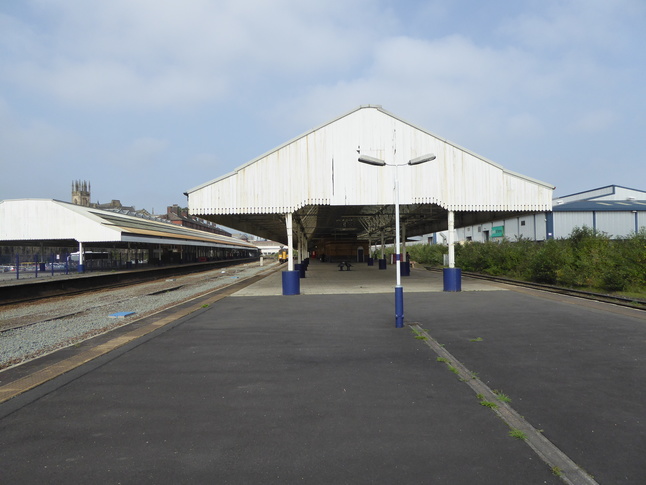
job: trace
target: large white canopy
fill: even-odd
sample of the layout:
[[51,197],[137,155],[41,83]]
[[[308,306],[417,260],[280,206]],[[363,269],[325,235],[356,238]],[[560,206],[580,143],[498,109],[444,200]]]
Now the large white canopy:
[[[398,173],[402,219],[410,236],[446,229],[447,211],[455,211],[457,225],[475,222],[504,214],[551,210],[553,186],[510,171],[497,164],[398,118],[377,106],[362,106],[347,114],[298,137],[240,167],[233,172],[187,191],[190,213],[242,230],[280,241],[285,241],[285,228],[282,215],[293,212],[297,224],[308,240],[341,235],[356,237],[368,236],[392,227],[395,169]],[[378,158],[401,167],[377,167],[358,163],[359,154]],[[436,154],[436,160],[420,165],[405,165],[410,160],[430,153]]]

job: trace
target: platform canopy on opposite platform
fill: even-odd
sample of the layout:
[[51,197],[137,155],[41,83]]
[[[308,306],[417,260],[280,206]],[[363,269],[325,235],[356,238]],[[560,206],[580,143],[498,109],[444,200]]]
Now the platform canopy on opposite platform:
[[20,245],[73,246],[80,242],[89,247],[103,247],[107,245],[117,248],[126,247],[130,244],[191,246],[227,249],[245,249],[258,250],[253,244],[231,237],[179,226],[154,218],[139,217],[122,213],[82,206],[51,199],[17,199],[0,201],[0,245]]

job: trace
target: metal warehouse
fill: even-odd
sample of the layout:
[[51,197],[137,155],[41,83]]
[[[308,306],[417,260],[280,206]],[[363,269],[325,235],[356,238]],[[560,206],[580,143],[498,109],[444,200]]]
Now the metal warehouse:
[[[553,238],[567,238],[575,228],[586,226],[596,231],[605,233],[614,238],[623,238],[638,232],[646,226],[646,191],[614,185],[610,185],[574,194],[554,198],[552,211],[497,219],[460,228],[456,232],[456,241],[469,241],[482,242],[500,240],[504,238],[512,240],[519,238],[541,241]],[[426,235],[422,240],[444,244],[448,238],[446,232]]]
[[[300,136],[239,167],[235,171],[187,191],[190,214],[292,246],[292,239],[303,252],[314,251],[336,258],[362,258],[373,242],[394,241],[395,195],[399,196],[400,216],[404,239],[448,229],[450,237],[454,228],[531,213],[551,211],[554,186],[517,173],[397,117],[378,106],[367,104]],[[392,166],[377,167],[359,163],[359,156],[379,159]],[[417,165],[418,161],[430,154],[435,156],[434,160]]]
[[40,255],[46,255],[51,251],[71,250],[78,251],[80,272],[84,269],[84,253],[89,250],[96,252],[118,252],[126,260],[166,263],[192,262],[202,260],[257,256],[260,250],[254,245],[234,238],[179,226],[153,218],[137,217],[112,211],[97,209],[49,199],[0,200],[0,243],[4,246],[30,246],[40,248]]

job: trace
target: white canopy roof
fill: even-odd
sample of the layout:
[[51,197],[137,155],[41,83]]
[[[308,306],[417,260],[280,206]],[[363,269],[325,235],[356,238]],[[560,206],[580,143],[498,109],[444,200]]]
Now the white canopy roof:
[[369,166],[357,162],[359,154],[379,158],[390,164],[405,164],[410,160],[432,152],[438,157],[433,161],[420,165],[399,167],[399,191],[403,220],[409,219],[408,234],[413,235],[446,228],[446,211],[472,213],[462,221],[458,216],[456,223],[488,218],[490,213],[551,211],[553,186],[510,171],[497,164],[398,118],[377,106],[362,106],[283,145],[253,160],[231,173],[187,191],[190,213],[233,227],[284,242],[284,227],[280,229],[281,218],[274,216],[292,212],[309,238],[322,237],[326,233],[348,227],[349,220],[353,218],[356,235],[373,233],[377,228],[391,225],[392,213],[387,207],[394,203],[395,168]]
[[188,228],[157,220],[149,219],[103,210],[86,207],[50,199],[0,200],[0,241],[15,243],[44,242],[55,244],[67,244],[73,241],[92,244],[115,243],[125,243],[129,242],[234,248],[256,248],[253,244],[229,237]]

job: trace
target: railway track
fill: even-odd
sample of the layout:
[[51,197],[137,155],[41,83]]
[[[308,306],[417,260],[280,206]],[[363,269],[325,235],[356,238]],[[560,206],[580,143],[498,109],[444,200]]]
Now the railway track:
[[135,271],[127,271],[91,274],[69,277],[58,277],[24,280],[19,284],[14,285],[8,284],[0,285],[0,308],[14,305],[38,302],[53,298],[70,297],[100,290],[117,289],[171,277],[179,277],[190,274],[211,271],[215,269],[224,268],[250,262],[248,258],[207,263],[182,265],[157,268],[151,268]]
[[[249,265],[237,263],[226,267],[226,270],[214,269],[199,273],[193,272],[173,277],[142,281],[125,281],[113,285],[96,288],[91,285],[87,288],[68,292],[62,295],[51,295],[43,297],[26,298],[19,301],[5,302],[0,306],[0,333],[16,329],[28,327],[36,324],[59,321],[71,318],[80,317],[118,306],[127,306],[129,302],[163,295],[180,290],[189,291],[192,298],[213,290],[202,290],[201,287],[207,282],[217,282],[226,277],[233,277]],[[85,299],[83,294],[89,294]]]
[[[501,283],[555,293],[610,303],[635,309],[646,311],[646,300],[581,290],[531,282],[502,277],[493,276],[470,272],[463,272],[462,275],[472,278]],[[426,267],[428,271],[441,271],[436,268]]]

